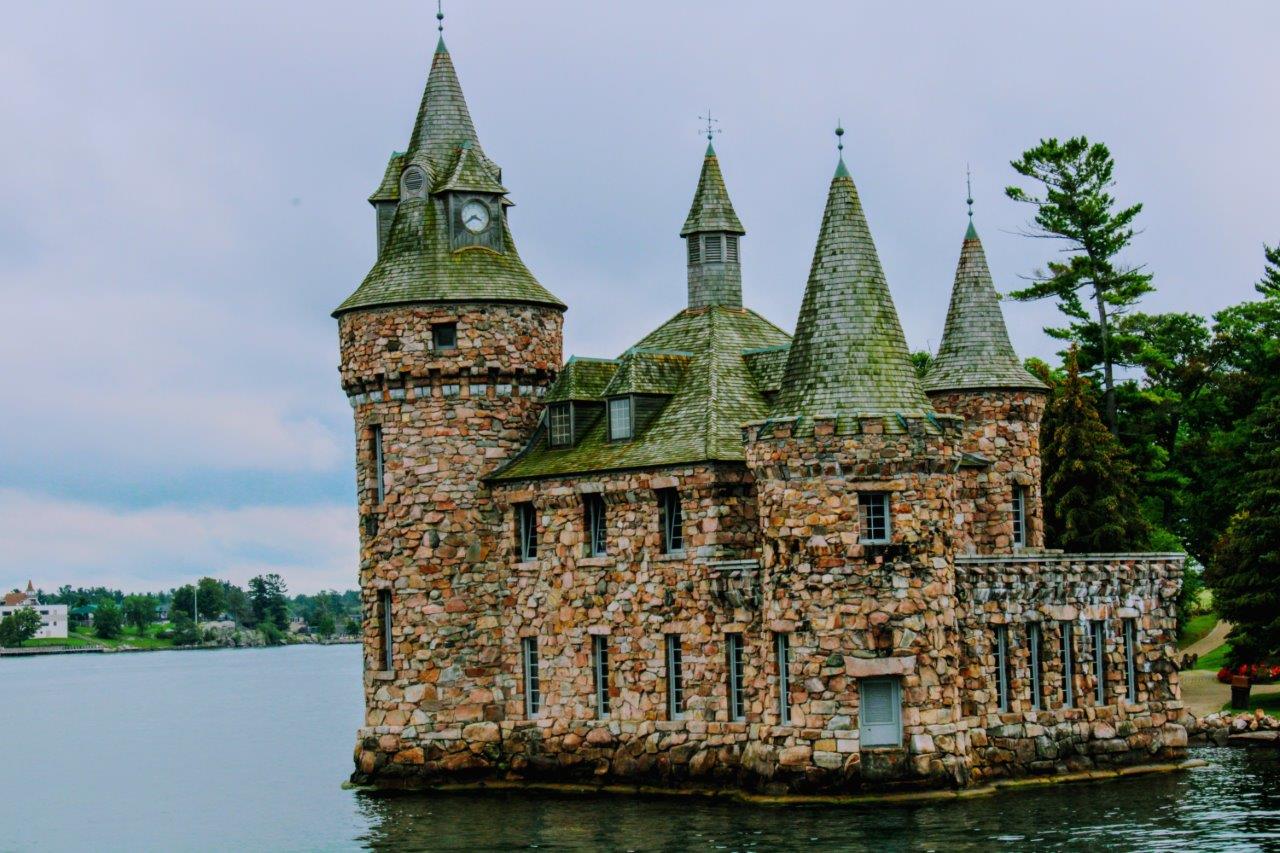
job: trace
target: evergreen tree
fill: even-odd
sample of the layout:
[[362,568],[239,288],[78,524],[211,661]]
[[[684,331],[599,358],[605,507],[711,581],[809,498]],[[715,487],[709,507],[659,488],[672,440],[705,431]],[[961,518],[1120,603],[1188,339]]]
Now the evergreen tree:
[[267,622],[280,631],[286,631],[289,623],[285,581],[277,574],[271,573],[264,576],[256,576],[249,581],[249,595],[254,615],[260,626]]
[[1214,590],[1218,613],[1234,625],[1230,637],[1234,662],[1257,662],[1280,655],[1280,393],[1275,393],[1250,417],[1251,439],[1247,457],[1250,463],[1245,495],[1220,542],[1205,577]]
[[94,621],[95,633],[99,638],[108,639],[114,639],[120,636],[123,626],[123,614],[120,608],[113,599],[103,599],[99,604],[94,614]]
[[[1114,186],[1115,162],[1106,146],[1079,136],[1062,142],[1053,138],[1042,141],[1010,164],[1020,174],[1043,185],[1043,195],[1032,194],[1017,186],[1006,187],[1007,197],[1036,207],[1031,236],[1064,241],[1070,254],[1064,260],[1048,262],[1048,274],[1038,271],[1031,285],[1010,295],[1020,300],[1056,299],[1060,310],[1072,321],[1067,329],[1045,329],[1053,337],[1077,342],[1084,350],[1087,366],[1102,365],[1106,421],[1113,435],[1119,434],[1113,367],[1120,362],[1120,350],[1114,328],[1115,318],[1153,289],[1149,273],[1117,263],[1117,255],[1127,247],[1135,233],[1133,223],[1143,207],[1140,203],[1118,210],[1109,189]],[[1082,289],[1094,306],[1086,308],[1081,296]]]
[[1046,538],[1050,547],[1058,547],[1070,552],[1116,552],[1145,548],[1150,532],[1135,495],[1133,471],[1116,440],[1102,423],[1090,396],[1087,382],[1080,373],[1075,347],[1068,354],[1066,377],[1057,388],[1042,425],[1042,450]]

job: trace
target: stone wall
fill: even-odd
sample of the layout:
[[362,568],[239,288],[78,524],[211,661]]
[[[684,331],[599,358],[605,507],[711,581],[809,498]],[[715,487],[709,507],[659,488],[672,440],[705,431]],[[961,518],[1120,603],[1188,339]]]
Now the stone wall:
[[1039,429],[1047,399],[1043,391],[1021,390],[962,391],[933,392],[929,397],[937,410],[964,418],[963,451],[971,457],[957,472],[956,517],[957,554],[1006,554],[1014,552],[1013,494],[1015,485],[1024,489],[1026,527],[1024,549],[1044,548]]
[[[1126,765],[1180,756],[1187,743],[1176,665],[1176,604],[1182,577],[1182,555],[1041,555],[1016,557],[966,557],[957,559],[957,617],[961,628],[964,725],[970,732],[974,778],[1059,772]],[[997,684],[995,625],[1008,631],[1009,710],[1001,712]],[[1091,627],[1096,620],[1105,623],[1104,702],[1097,702]],[[1064,622],[1071,623],[1073,707],[1065,705],[1062,640]],[[1038,709],[1033,702],[1030,625],[1040,625],[1041,692]],[[1132,620],[1134,635],[1135,702],[1129,700],[1124,621]]]

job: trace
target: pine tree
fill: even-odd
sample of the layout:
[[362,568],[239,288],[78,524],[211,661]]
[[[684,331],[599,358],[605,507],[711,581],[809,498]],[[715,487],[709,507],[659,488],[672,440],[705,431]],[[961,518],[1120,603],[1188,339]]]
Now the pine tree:
[[1104,425],[1091,398],[1086,380],[1081,375],[1074,347],[1068,354],[1066,377],[1056,389],[1042,426],[1042,449],[1046,537],[1049,545],[1071,552],[1121,552],[1147,547],[1150,529],[1143,516],[1135,492],[1133,471],[1116,439]]
[[1250,449],[1247,455],[1250,465],[1245,495],[1219,543],[1205,579],[1214,590],[1218,613],[1234,625],[1230,638],[1234,662],[1257,662],[1280,655],[1280,393],[1274,393],[1250,416]]

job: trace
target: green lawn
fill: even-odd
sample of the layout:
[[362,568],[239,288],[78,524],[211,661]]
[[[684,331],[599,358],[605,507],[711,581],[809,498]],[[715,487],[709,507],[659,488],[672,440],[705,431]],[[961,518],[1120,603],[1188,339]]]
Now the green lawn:
[[[1280,717],[1280,693],[1269,693],[1260,695],[1255,691],[1259,688],[1255,685],[1251,694],[1247,711],[1252,711],[1260,707],[1268,716]],[[1223,706],[1222,710],[1231,712],[1230,702]]]
[[1215,649],[1201,656],[1196,664],[1195,669],[1217,671],[1226,665],[1226,658],[1230,648],[1229,644],[1225,643]]
[[1178,648],[1185,648],[1200,640],[1209,633],[1218,621],[1218,616],[1213,613],[1206,613],[1192,618],[1183,625],[1178,640]]
[[43,638],[30,640],[23,644],[24,647],[79,647],[97,645],[99,644],[77,635],[72,635],[67,638]]
[[172,640],[161,640],[149,635],[157,629],[153,626],[146,635],[139,635],[133,627],[125,628],[120,637],[109,640],[97,637],[90,629],[79,629],[71,631],[67,638],[30,639],[25,645],[31,647],[74,647],[103,646],[109,648],[128,647],[146,649],[169,649],[174,645]]

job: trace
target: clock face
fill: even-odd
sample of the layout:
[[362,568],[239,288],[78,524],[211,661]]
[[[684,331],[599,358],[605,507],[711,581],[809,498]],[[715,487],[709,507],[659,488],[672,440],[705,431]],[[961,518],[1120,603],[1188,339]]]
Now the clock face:
[[462,207],[461,214],[462,223],[467,230],[477,234],[486,230],[490,222],[490,216],[488,208],[484,203],[476,200],[470,200]]

